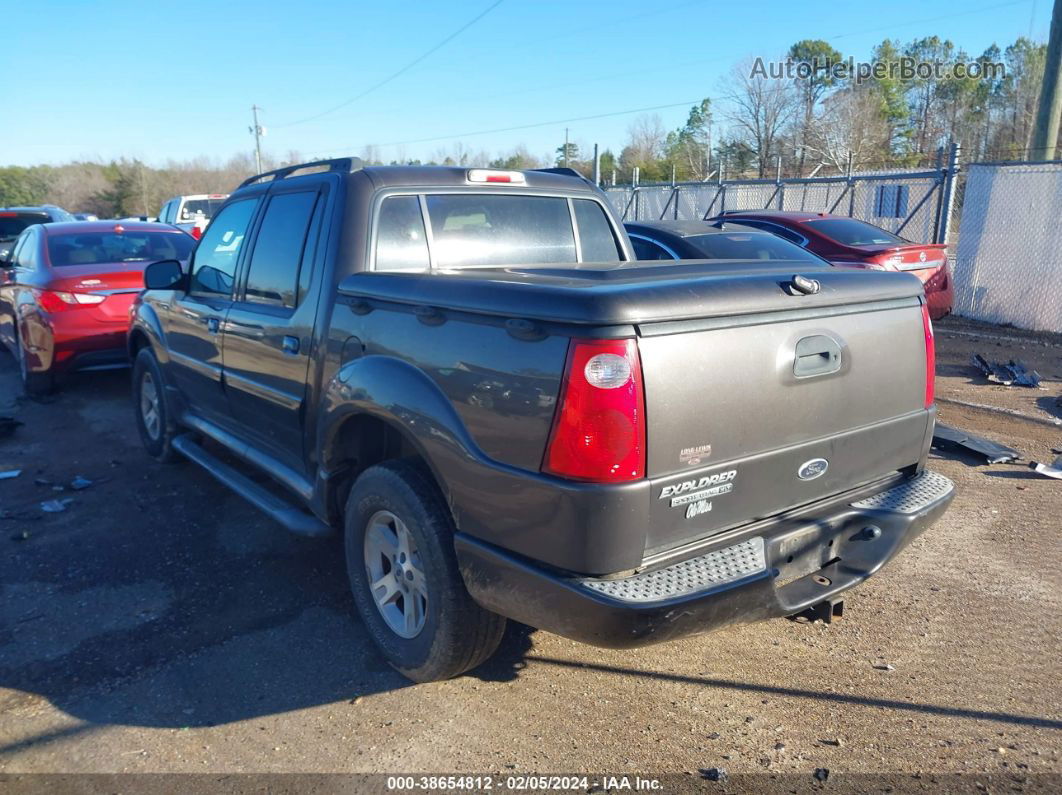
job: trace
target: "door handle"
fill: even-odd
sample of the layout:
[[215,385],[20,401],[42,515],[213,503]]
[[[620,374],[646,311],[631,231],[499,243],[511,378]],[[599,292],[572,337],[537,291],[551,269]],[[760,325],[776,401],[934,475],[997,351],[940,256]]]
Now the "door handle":
[[842,357],[841,346],[833,339],[824,335],[817,335],[801,339],[796,345],[793,372],[796,377],[805,377],[832,374],[840,370],[842,365]]
[[287,354],[294,355],[298,354],[300,347],[300,341],[298,337],[292,336],[283,336],[282,346],[283,352]]
[[214,334],[218,333],[219,327],[219,319],[216,317],[208,317],[206,320],[207,329],[209,333]]

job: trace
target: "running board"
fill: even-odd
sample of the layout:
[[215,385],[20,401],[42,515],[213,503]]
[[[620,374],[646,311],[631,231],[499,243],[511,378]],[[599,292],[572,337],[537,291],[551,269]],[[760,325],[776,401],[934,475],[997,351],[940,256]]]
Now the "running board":
[[204,449],[187,433],[174,438],[172,442],[174,449],[203,468],[221,482],[264,512],[291,532],[308,537],[320,537],[332,534],[331,527],[305,511],[277,496],[228,465]]

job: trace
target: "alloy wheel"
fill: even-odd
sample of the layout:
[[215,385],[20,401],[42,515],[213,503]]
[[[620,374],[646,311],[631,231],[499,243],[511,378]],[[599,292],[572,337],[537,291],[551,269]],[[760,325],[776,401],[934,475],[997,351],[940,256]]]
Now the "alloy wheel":
[[390,511],[382,510],[372,515],[368,521],[364,537],[363,553],[369,589],[380,615],[395,634],[407,639],[416,637],[423,629],[426,619],[428,603],[427,584],[414,538],[402,520]]

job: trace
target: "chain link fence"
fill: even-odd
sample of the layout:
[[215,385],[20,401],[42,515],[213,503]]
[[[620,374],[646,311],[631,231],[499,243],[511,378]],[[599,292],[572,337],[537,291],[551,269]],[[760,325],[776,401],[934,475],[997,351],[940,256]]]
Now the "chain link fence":
[[672,220],[694,220],[708,218],[728,210],[768,209],[845,215],[863,220],[916,241],[935,242],[944,239],[948,227],[943,217],[947,185],[953,170],[942,168],[936,170],[774,180],[730,180],[702,183],[682,183],[674,185],[616,186],[605,189],[612,206],[623,221]]
[[1062,212],[1062,162],[1048,163],[998,164],[976,163],[969,166],[963,194],[958,244],[953,260],[955,312],[963,316],[995,323],[1007,323],[1024,329],[1062,332]]

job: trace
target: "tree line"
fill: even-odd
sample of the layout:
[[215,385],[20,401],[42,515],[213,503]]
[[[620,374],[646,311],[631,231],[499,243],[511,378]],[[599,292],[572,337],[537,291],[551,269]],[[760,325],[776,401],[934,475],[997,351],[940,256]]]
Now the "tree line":
[[[1002,65],[975,78],[951,78],[947,70],[903,75],[885,68],[865,79],[827,68],[845,59],[828,41],[806,39],[793,44],[775,63],[807,68],[786,70],[783,77],[767,74],[759,58],[736,64],[714,94],[692,107],[683,126],[669,131],[655,114],[635,118],[618,153],[606,147],[599,156],[601,180],[629,184],[637,173],[639,182],[694,181],[720,177],[802,176],[933,165],[939,150],[953,140],[962,143],[965,160],[1022,160],[1029,151],[1046,58],[1046,44],[1021,37],[1004,49],[994,45],[973,56],[949,40],[932,35],[904,43],[887,39],[874,48],[867,62],[885,65],[902,63]],[[50,203],[104,217],[152,215],[172,196],[191,193],[227,193],[256,170],[251,155],[238,155],[220,163],[204,158],[152,167],[136,159],[0,168],[0,207]],[[592,148],[582,141],[568,141],[548,155],[532,155],[524,145],[494,156],[459,142],[433,153],[423,163],[519,169],[567,165],[590,177],[594,169]],[[305,160],[295,151],[282,158],[263,158],[266,170]],[[367,146],[360,156],[369,163],[385,162],[376,147]],[[423,161],[399,157],[391,163],[419,164]]]

